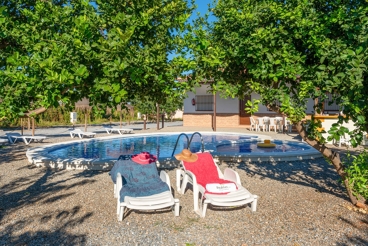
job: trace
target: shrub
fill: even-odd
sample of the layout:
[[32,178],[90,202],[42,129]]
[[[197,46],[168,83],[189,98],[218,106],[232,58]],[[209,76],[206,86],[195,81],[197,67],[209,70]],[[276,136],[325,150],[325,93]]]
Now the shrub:
[[354,195],[359,201],[362,196],[366,200],[368,200],[368,153],[364,150],[363,152],[356,156],[351,155],[350,152],[347,156],[347,159],[343,162],[346,167],[346,172],[348,176],[350,185]]

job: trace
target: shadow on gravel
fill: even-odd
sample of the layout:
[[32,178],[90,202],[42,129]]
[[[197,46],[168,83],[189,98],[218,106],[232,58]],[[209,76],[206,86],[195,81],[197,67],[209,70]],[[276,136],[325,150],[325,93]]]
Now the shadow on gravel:
[[308,160],[284,162],[269,162],[247,163],[243,162],[239,163],[226,163],[230,166],[234,166],[245,171],[249,176],[258,176],[262,179],[267,178],[279,181],[283,183],[291,183],[314,188],[316,192],[322,192],[331,194],[346,200],[348,199],[344,192],[345,192],[343,187],[339,180],[340,180],[338,175],[332,166],[326,162],[322,157],[316,160]]
[[15,161],[25,160],[25,158],[24,157],[28,147],[24,144],[23,143],[19,143],[19,146],[18,144],[12,145],[7,145],[1,148],[0,149],[0,167],[5,165],[10,162]]
[[[85,244],[86,236],[84,235],[70,234],[70,229],[83,223],[94,214],[91,212],[82,212],[80,205],[68,210],[55,209],[55,211],[49,212],[45,211],[33,212],[34,216],[24,218],[20,218],[18,214],[21,209],[21,214],[28,209],[32,210],[37,209],[37,203],[44,204],[49,204],[51,209],[54,202],[59,202],[66,199],[70,196],[75,195],[75,192],[67,191],[75,187],[80,187],[97,182],[92,177],[101,173],[100,171],[91,171],[89,170],[78,172],[72,175],[68,175],[64,178],[59,176],[65,174],[66,170],[59,171],[37,168],[33,174],[25,177],[14,175],[14,179],[6,184],[0,187],[0,221],[4,228],[0,232],[0,245],[38,245],[51,244],[81,245]],[[33,170],[33,165],[29,165],[20,169],[28,168]],[[35,229],[31,226],[35,224],[41,224]],[[74,181],[74,182],[66,184],[67,181]]]
[[[357,236],[347,235],[345,235],[349,243],[345,243],[337,242],[336,243],[337,246],[358,245],[368,245],[368,240]],[[367,215],[365,220],[361,220],[355,223],[344,218],[340,216],[339,219],[348,224],[360,230],[367,232],[368,230],[368,217]]]
[[[18,220],[16,223],[12,223],[5,227],[0,233],[0,244],[3,245],[86,245],[86,235],[80,234],[72,234],[68,232],[75,227],[79,226],[85,222],[88,218],[92,216],[92,213],[88,213],[84,215],[80,215],[80,207],[75,207],[69,211],[66,210],[59,213],[53,213],[37,215],[30,218]],[[50,225],[43,226],[46,228],[35,231],[28,227],[35,223],[44,225],[51,220],[56,220],[59,222],[50,229]],[[61,213],[63,217],[59,217]]]

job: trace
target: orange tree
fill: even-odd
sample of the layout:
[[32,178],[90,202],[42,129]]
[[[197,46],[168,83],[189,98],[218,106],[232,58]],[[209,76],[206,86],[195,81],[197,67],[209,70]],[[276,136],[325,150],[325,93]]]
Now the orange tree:
[[[355,165],[361,172],[357,174],[341,161],[339,153],[333,151],[325,145],[328,140],[337,139],[346,134],[350,135],[352,145],[356,146],[363,140],[363,134],[368,131],[368,75],[367,71],[368,5],[367,1],[300,1],[278,1],[219,0],[211,10],[216,19],[210,23],[206,23],[205,19],[199,19],[195,29],[185,37],[192,53],[190,62],[182,57],[177,59],[179,65],[193,71],[193,82],[197,82],[205,78],[213,79],[212,89],[233,96],[240,96],[254,92],[260,94],[262,103],[277,112],[286,114],[296,126],[298,132],[305,141],[319,151],[331,162],[343,181],[350,199],[354,204],[363,205],[368,197],[368,176],[367,165],[358,165],[368,161],[362,157]],[[331,93],[335,102],[340,106],[346,118],[339,117],[337,122],[330,130],[328,139],[324,138],[318,130],[320,123],[311,121],[307,131],[302,120],[305,116],[306,102],[308,98],[325,100],[327,93]],[[357,127],[353,130],[346,129],[341,123],[350,118]],[[249,110],[255,107],[258,102],[248,102]],[[319,103],[314,106],[317,112],[321,111],[322,105]],[[359,186],[355,185],[360,178]],[[360,188],[364,192],[357,192]]]
[[134,98],[147,96],[153,101],[162,103],[169,94],[180,93],[180,90],[172,90],[172,86],[177,87],[175,83],[176,73],[168,59],[169,53],[175,53],[181,41],[181,34],[187,27],[186,21],[193,9],[186,0],[167,1],[163,0],[143,1],[97,1],[93,3],[87,0],[36,1],[32,0],[2,0],[0,6],[0,119],[22,117],[43,112],[51,106],[63,105],[73,107],[75,102],[85,97],[89,99],[91,105],[103,112],[107,106],[115,107]]

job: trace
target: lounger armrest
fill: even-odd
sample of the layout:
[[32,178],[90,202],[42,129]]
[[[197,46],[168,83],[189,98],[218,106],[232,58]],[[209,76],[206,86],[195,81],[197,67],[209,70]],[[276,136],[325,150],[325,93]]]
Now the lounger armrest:
[[188,175],[192,180],[193,190],[195,190],[199,191],[199,187],[197,182],[195,174],[194,175],[191,171],[187,170],[186,169],[185,174]]
[[185,173],[189,175],[193,180],[193,182],[197,183],[195,174],[194,174],[190,171],[189,170],[185,170]]
[[229,168],[226,168],[224,172],[224,179],[232,181],[236,183],[241,184],[241,181],[238,173],[235,171]]
[[123,187],[122,176],[120,172],[118,172],[116,176],[116,194],[118,199],[120,199],[120,191],[122,188]]
[[170,180],[168,175],[165,171],[161,171],[160,173],[160,177],[162,181],[166,183],[171,190],[171,185]]

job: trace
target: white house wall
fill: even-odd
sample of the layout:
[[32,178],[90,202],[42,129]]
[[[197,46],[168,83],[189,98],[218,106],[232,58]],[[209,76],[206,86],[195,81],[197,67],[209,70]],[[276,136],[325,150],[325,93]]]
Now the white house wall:
[[219,113],[233,113],[238,114],[239,112],[239,100],[236,98],[221,98],[217,93],[216,98],[216,112]]
[[[239,100],[236,98],[221,98],[218,93],[216,96],[216,109],[217,113],[239,113]],[[196,111],[194,105],[192,105],[191,100],[197,95],[206,95],[210,94],[207,91],[211,88],[207,85],[202,85],[196,88],[196,94],[192,92],[188,92],[185,100],[184,98],[184,113],[198,113],[213,112],[211,111]],[[313,114],[314,110],[313,108],[314,104],[314,99],[307,99],[307,105],[306,114]],[[266,106],[259,104],[259,109],[257,113],[264,114],[274,114],[276,112],[268,111]],[[259,94],[253,92],[251,95],[252,100],[261,98]]]
[[[216,96],[216,112],[219,113],[239,113],[239,101],[237,98],[231,99],[233,98],[222,98],[218,93]],[[194,105],[192,105],[192,99],[195,98],[195,95],[207,95],[211,94],[207,92],[209,90],[209,86],[205,85],[201,85],[203,86],[196,88],[196,94],[192,92],[188,92],[187,94],[187,98],[185,98],[184,103],[184,113],[199,113],[214,112],[212,111],[196,111]]]
[[195,99],[195,94],[193,92],[189,92],[188,91],[187,96],[184,100],[184,113],[193,113],[197,112],[195,110],[195,106],[192,105],[191,101],[194,97]]

